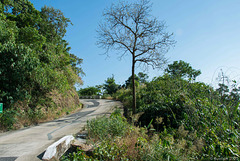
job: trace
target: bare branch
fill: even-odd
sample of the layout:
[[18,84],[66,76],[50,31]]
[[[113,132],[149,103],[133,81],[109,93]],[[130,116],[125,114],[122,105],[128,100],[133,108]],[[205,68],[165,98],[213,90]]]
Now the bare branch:
[[101,23],[97,31],[98,35],[98,39],[97,44],[100,47],[105,49],[107,53],[113,49],[121,52],[120,58],[121,58],[128,53],[132,55],[132,69],[133,91],[133,113],[135,113],[136,105],[136,96],[134,76],[135,68],[135,64],[138,62],[145,65],[150,66],[153,68],[157,68],[161,67],[166,62],[165,55],[168,52],[169,48],[175,44],[175,42],[172,38],[173,34],[170,34],[165,31],[166,27],[164,22],[160,22],[155,18],[150,15],[151,9],[150,0],[138,0],[138,2],[134,3],[121,2],[115,6],[114,4],[109,8],[104,11],[104,23]]

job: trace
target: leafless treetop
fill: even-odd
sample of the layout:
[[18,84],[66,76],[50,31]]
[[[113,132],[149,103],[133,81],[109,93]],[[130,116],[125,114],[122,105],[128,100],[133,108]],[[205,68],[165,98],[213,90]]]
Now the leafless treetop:
[[103,14],[104,20],[99,26],[98,31],[98,37],[97,45],[102,48],[106,49],[106,53],[113,49],[115,50],[122,51],[121,58],[127,53],[131,53],[133,57],[134,64],[137,62],[141,62],[145,64],[150,65],[154,68],[157,67],[161,67],[165,60],[164,55],[175,42],[172,38],[172,33],[165,32],[166,26],[164,21],[158,21],[157,19],[150,15],[151,9],[151,5],[149,0],[140,0],[135,3],[121,2],[118,4],[114,4],[109,8],[106,9]]

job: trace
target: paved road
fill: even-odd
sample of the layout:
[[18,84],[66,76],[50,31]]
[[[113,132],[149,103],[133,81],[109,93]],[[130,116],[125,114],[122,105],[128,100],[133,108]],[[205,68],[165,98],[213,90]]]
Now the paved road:
[[76,113],[50,122],[39,124],[38,126],[6,133],[0,134],[0,161],[39,161],[42,157],[46,148],[53,143],[61,138],[66,135],[75,134],[80,131],[81,128],[83,128],[87,121],[96,117],[102,115],[109,113],[115,106],[121,106],[121,103],[119,102],[109,100],[97,99],[81,99],[80,101],[86,106],[82,110]]

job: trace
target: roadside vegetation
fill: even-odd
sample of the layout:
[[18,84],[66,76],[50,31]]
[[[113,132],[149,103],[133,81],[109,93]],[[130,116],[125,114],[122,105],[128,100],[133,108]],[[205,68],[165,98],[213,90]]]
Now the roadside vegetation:
[[[237,159],[240,155],[239,147],[240,143],[240,124],[239,93],[240,89],[234,80],[230,87],[229,87],[219,82],[219,89],[213,89],[212,87],[201,82],[195,82],[192,76],[197,71],[189,68],[185,71],[182,69],[186,68],[179,63],[174,62],[180,66],[175,66],[172,73],[168,69],[174,64],[171,64],[164,75],[156,78],[137,89],[137,111],[141,114],[140,118],[130,114],[130,100],[129,89],[124,89],[120,90],[116,93],[115,97],[123,102],[128,111],[127,118],[139,126],[146,126],[151,124],[154,131],[161,134],[165,131],[174,138],[173,145],[183,141],[186,149],[190,148],[193,150],[189,157],[191,158],[211,160],[218,159]],[[181,155],[175,155],[177,160]],[[184,63],[185,66],[190,64]],[[221,82],[225,82],[222,79]]]
[[183,61],[175,61],[166,68],[164,74],[149,81],[146,74],[144,79],[140,79],[136,75],[137,93],[137,114],[132,114],[132,103],[131,86],[126,85],[131,81],[127,80],[113,96],[116,100],[121,100],[124,105],[124,118],[119,111],[115,111],[109,118],[105,117],[96,119],[89,122],[87,126],[89,139],[88,142],[94,144],[95,148],[92,155],[88,156],[82,151],[78,151],[72,159],[68,158],[70,161],[74,158],[82,157],[87,160],[169,160],[238,160],[240,156],[240,129],[239,125],[240,119],[240,111],[239,107],[240,89],[234,80],[230,87],[222,83],[226,82],[226,76],[222,75],[219,78],[219,86],[216,90],[210,86],[194,80],[201,74],[200,70],[193,69],[190,64]]
[[[240,99],[240,88],[235,80],[227,80],[231,84],[226,86],[226,76],[222,73],[219,78],[219,87],[216,89],[202,82],[197,82],[196,78],[201,74],[200,70],[193,69],[190,64],[180,60],[168,65],[163,75],[154,78],[150,81],[146,81],[144,74],[139,74],[142,76],[142,80],[135,75],[135,67],[138,63],[144,67],[163,68],[163,64],[166,62],[165,55],[175,42],[172,38],[173,34],[167,32],[165,22],[160,21],[151,15],[151,5],[149,0],[141,0],[137,1],[113,3],[110,7],[105,9],[103,13],[103,23],[100,23],[97,32],[98,37],[97,44],[101,48],[105,49],[107,54],[113,50],[120,54],[120,59],[127,54],[131,55],[132,67],[132,74],[123,86],[121,84],[116,92],[109,93],[112,97],[123,102],[124,106],[124,115],[129,123],[132,130],[128,130],[128,135],[104,140],[100,139],[93,154],[93,159],[104,160],[239,160],[240,156],[240,108],[239,103]],[[138,135],[138,131],[145,130],[144,134]],[[91,128],[89,132],[91,135]]]
[[[118,109],[108,117],[102,117],[89,121],[87,125],[88,135],[88,142],[94,145],[94,150],[90,155],[80,150],[71,154],[62,160],[144,160],[148,161],[159,160],[239,160],[240,156],[240,87],[234,79],[226,81],[227,77],[222,72],[219,78],[218,88],[214,88],[202,82],[197,82],[197,77],[201,74],[200,70],[193,69],[189,63],[180,60],[168,65],[163,75],[154,78],[149,80],[148,75],[141,72],[135,75],[135,67],[137,62],[143,65],[162,68],[166,61],[164,56],[175,42],[172,34],[165,31],[166,25],[150,15],[151,9],[150,0],[140,0],[135,3],[129,3],[121,2],[104,11],[104,22],[98,27],[98,45],[108,51],[115,49],[121,52],[120,58],[127,54],[132,55],[132,74],[123,85],[116,84],[114,76],[108,77],[104,84],[93,87],[87,87],[76,92],[75,85],[83,83],[80,77],[84,74],[81,67],[82,60],[71,53],[68,42],[64,38],[67,26],[72,24],[70,19],[66,18],[60,10],[45,6],[39,11],[35,9],[32,3],[27,0],[1,0],[0,6],[0,101],[4,106],[3,112],[0,116],[0,131],[16,129],[59,117],[78,109],[81,105],[78,96],[88,95],[86,96],[101,95],[105,98],[120,100],[124,106],[123,116]],[[231,82],[228,86],[225,82]]]
[[121,86],[117,84],[116,85],[115,79],[113,74],[112,76],[107,78],[107,80],[105,80],[105,83],[101,85],[92,86],[84,88],[81,88],[78,92],[79,97],[86,96],[101,96],[102,98],[111,99],[114,93],[116,93],[117,90],[121,88]]
[[30,1],[26,0],[5,0],[0,2],[0,89],[0,101],[3,105],[4,109],[2,114],[0,114],[0,131],[15,129],[58,117],[81,107],[74,85],[82,83],[80,76],[84,73],[81,68],[82,59],[81,59],[70,53],[70,48],[68,43],[64,38],[67,26],[71,24],[71,21],[63,15],[61,11],[50,7],[44,6],[40,11],[36,9]]

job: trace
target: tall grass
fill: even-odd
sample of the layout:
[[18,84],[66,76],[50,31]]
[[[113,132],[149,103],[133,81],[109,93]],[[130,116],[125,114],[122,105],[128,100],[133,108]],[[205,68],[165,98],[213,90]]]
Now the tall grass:
[[[137,161],[142,160],[150,161],[165,160],[183,160],[183,161],[197,158],[197,147],[200,142],[196,140],[191,146],[186,139],[186,134],[193,136],[195,134],[190,134],[185,130],[183,126],[178,130],[174,132],[166,130],[160,133],[152,133],[146,128],[142,128],[136,127],[126,122],[126,119],[119,115],[114,113],[110,118],[105,117],[97,118],[88,122],[87,127],[89,135],[88,140],[96,146],[91,156],[87,156],[82,151],[74,153],[75,157],[72,158],[73,154],[67,159],[64,160],[73,160],[79,158],[84,158],[86,160],[114,160],[118,161],[127,160]],[[173,135],[175,133],[179,134],[177,136]],[[192,137],[193,140],[197,138]]]
[[90,121],[88,121],[87,126],[88,133],[90,138],[96,140],[101,140],[113,139],[117,137],[121,137],[125,135],[129,127],[127,122],[125,118],[121,117],[121,116],[118,112],[114,112],[116,113],[111,114],[110,118],[106,117],[106,116],[99,118],[94,119]]

